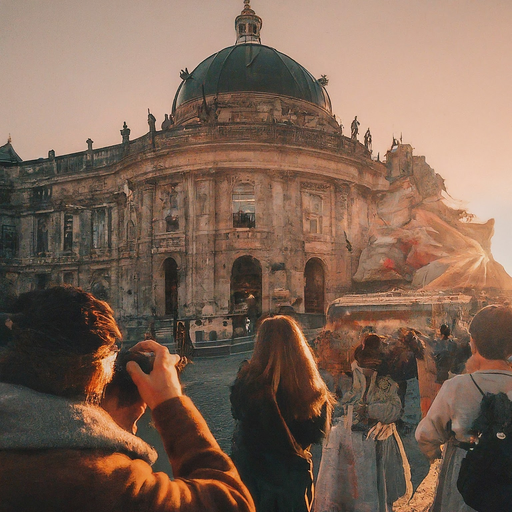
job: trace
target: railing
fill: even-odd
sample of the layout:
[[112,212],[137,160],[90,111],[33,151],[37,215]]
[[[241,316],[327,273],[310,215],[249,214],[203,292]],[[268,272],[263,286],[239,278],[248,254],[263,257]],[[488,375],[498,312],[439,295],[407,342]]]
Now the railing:
[[90,161],[86,151],[68,155],[59,156],[52,160],[48,159],[42,159],[20,163],[20,167],[26,175],[37,174],[64,174],[81,173],[114,164],[129,156],[149,149],[154,150],[162,150],[189,145],[209,143],[218,141],[235,142],[246,141],[264,143],[274,143],[305,147],[311,147],[349,155],[365,156],[371,158],[369,151],[360,143],[338,133],[327,133],[321,130],[274,124],[241,124],[232,123],[226,124],[204,125],[200,124],[154,133],[154,146],[152,141],[152,137],[147,134],[130,142],[128,146],[119,145],[102,148],[92,151]]
[[253,228],[256,226],[255,217],[255,213],[245,212],[238,212],[233,214],[233,228]]

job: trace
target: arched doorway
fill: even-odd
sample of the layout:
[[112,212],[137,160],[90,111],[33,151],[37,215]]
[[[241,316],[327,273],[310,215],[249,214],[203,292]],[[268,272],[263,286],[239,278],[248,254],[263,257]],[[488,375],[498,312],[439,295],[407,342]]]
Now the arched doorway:
[[262,311],[262,268],[260,262],[256,259],[250,256],[241,256],[233,264],[231,276],[230,305],[230,310],[233,315],[233,326],[235,330],[244,330],[246,334],[254,332],[254,326]]
[[304,273],[305,283],[304,293],[305,313],[324,313],[325,299],[325,275],[322,262],[317,258],[312,258],[306,264]]
[[178,269],[176,261],[172,258],[167,258],[164,262],[165,286],[165,315],[171,315],[176,318],[178,309]]

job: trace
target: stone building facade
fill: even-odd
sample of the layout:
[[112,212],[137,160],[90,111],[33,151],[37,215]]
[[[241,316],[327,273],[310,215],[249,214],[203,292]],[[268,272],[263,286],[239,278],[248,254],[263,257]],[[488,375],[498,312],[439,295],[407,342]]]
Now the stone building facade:
[[48,158],[22,162],[9,143],[0,149],[0,268],[4,296],[58,283],[78,285],[111,303],[124,327],[155,325],[161,338],[168,336],[176,319],[191,319],[192,340],[224,338],[251,328],[247,321],[289,305],[300,313],[323,313],[327,303],[351,289],[361,253],[368,243],[370,221],[375,213],[376,195],[387,192],[391,181],[403,171],[373,159],[370,150],[355,137],[346,137],[333,115],[326,88],[296,61],[260,43],[261,20],[246,2],[241,15],[236,20],[237,43],[209,57],[193,71],[183,70],[171,113],[157,130],[154,115],[148,114],[149,133],[132,141],[126,122],[121,131],[121,144],[94,150],[91,138],[85,152],[59,156],[50,150]]

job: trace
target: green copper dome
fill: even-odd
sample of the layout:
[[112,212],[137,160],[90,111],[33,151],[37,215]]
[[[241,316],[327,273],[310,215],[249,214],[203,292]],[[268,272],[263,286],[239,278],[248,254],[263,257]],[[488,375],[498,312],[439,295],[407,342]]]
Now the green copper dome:
[[205,96],[239,92],[257,92],[287,96],[312,103],[331,113],[331,103],[327,91],[305,68],[286,55],[270,47],[261,44],[245,43],[228,47],[209,57],[197,66],[192,73],[186,75],[176,94],[173,105],[173,113],[184,103],[202,98],[204,89]]

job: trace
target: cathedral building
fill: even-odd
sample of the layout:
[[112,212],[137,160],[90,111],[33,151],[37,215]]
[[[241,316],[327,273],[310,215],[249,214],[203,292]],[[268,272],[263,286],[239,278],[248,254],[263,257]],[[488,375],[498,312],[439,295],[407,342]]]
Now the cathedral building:
[[[325,77],[317,79],[294,59],[261,43],[262,21],[247,2],[235,22],[236,43],[211,55],[191,71],[183,69],[171,112],[157,128],[155,116],[148,111],[149,133],[132,141],[127,123],[121,128],[119,145],[95,149],[90,138],[85,152],[58,156],[51,150],[47,158],[22,162],[9,142],[0,149],[0,271],[4,296],[66,282],[89,291],[112,304],[125,331],[152,323],[160,340],[169,336],[177,319],[189,319],[193,341],[224,339],[250,330],[257,316],[291,306],[299,315],[322,315],[329,302],[367,281],[376,281],[361,266],[360,257],[371,245],[372,222],[380,203],[397,180],[414,177],[412,147],[395,141],[386,163],[372,156],[369,131],[362,143],[356,118],[347,137],[332,112]],[[392,277],[410,282],[412,277],[398,271]],[[418,168],[436,178],[423,160]]]

